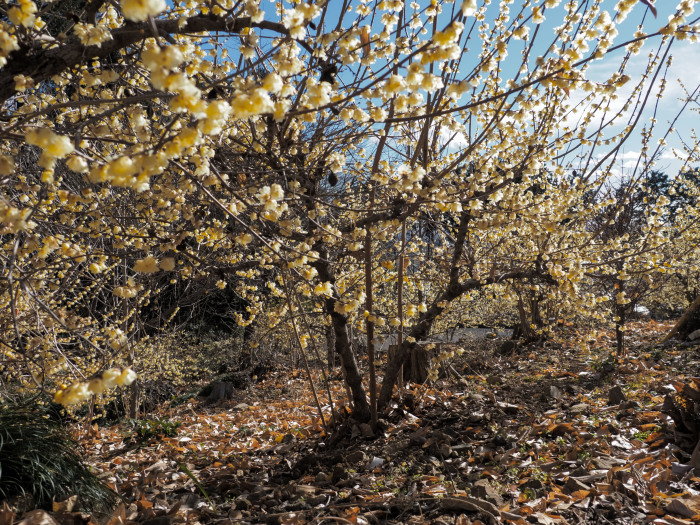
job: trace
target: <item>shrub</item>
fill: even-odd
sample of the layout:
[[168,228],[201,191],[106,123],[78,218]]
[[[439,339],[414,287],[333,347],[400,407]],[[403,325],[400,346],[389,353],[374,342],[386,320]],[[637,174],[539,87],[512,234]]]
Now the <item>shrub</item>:
[[8,402],[0,404],[0,499],[25,498],[27,505],[50,509],[53,501],[61,501],[77,493],[83,511],[102,513],[110,512],[117,502],[117,496],[90,471],[76,451],[77,447],[66,428],[62,427],[50,413],[48,408],[39,404],[35,399],[25,403]]

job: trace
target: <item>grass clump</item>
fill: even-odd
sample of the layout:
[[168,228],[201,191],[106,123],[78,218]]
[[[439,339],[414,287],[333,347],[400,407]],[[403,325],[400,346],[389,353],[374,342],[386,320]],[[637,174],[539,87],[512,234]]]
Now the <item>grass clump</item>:
[[99,514],[110,512],[116,504],[118,497],[90,471],[76,451],[77,446],[66,428],[62,426],[51,409],[38,403],[36,399],[23,402],[0,402],[0,498],[21,504],[24,510],[34,507],[50,510],[54,501],[62,501],[77,494],[82,510]]
[[130,421],[131,431],[127,436],[127,440],[134,439],[139,442],[147,442],[165,437],[173,437],[177,435],[177,430],[181,423],[165,418],[161,419],[156,418],[152,419],[138,419]]

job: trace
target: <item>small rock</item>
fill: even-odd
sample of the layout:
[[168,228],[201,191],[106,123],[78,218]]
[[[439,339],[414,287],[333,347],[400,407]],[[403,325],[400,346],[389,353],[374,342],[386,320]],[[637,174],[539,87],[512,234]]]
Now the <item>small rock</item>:
[[621,387],[619,385],[612,388],[609,393],[608,405],[618,405],[622,402],[626,400],[626,397],[623,392]]
[[355,450],[357,451],[350,452],[345,458],[348,463],[357,464],[355,463],[366,462],[367,458],[366,454],[360,450]]
[[497,506],[500,507],[504,504],[504,500],[498,491],[491,485],[487,479],[479,479],[470,487],[470,494],[474,497],[492,502]]
[[689,334],[688,337],[689,340],[693,341],[697,339],[700,339],[700,329],[697,329]]
[[564,397],[564,393],[560,388],[555,385],[551,385],[553,386],[550,386],[550,396],[556,400],[560,400]]
[[315,477],[315,481],[319,483],[323,483],[328,482],[330,481],[332,476],[324,472],[319,472]]
[[574,405],[573,405],[569,408],[569,412],[573,415],[577,415],[582,414],[586,412],[590,409],[590,405],[586,403],[579,403]]

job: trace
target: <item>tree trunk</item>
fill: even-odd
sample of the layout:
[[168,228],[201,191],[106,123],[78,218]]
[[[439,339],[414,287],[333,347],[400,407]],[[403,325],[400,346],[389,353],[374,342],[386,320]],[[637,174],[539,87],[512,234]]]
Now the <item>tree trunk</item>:
[[[366,422],[370,420],[370,408],[357,363],[353,353],[348,335],[348,321],[346,316],[335,311],[336,297],[328,297],[325,301],[326,311],[330,312],[331,322],[335,338],[335,351],[340,358],[346,382],[352,393],[353,405],[353,417],[359,421]],[[335,289],[336,282],[326,248],[322,241],[318,241],[314,246],[320,255],[319,259],[313,263],[313,267],[317,270],[320,280],[330,282]]]
[[518,294],[518,308],[520,323],[520,329],[522,337],[525,341],[525,343],[529,343],[535,340],[535,333],[531,326],[531,321],[529,317],[525,308],[524,301],[522,295]]
[[353,415],[355,419],[365,422],[370,419],[370,409],[360,373],[358,367],[348,336],[347,329],[347,317],[334,311],[331,316],[336,342],[335,349],[341,360],[341,365],[344,370],[347,383],[351,390],[353,399]]
[[326,332],[327,358],[329,376],[331,374],[336,364],[335,341],[335,334],[333,328],[330,323],[326,328]]
[[695,330],[700,329],[700,294],[695,299],[689,306],[676,324],[668,334],[663,338],[662,342],[666,342],[674,336],[678,336],[682,339],[686,337]]
[[615,327],[616,329],[616,342],[617,356],[624,356],[626,352],[625,345],[624,329],[626,321],[626,310],[625,305],[618,305],[617,310],[617,319]]

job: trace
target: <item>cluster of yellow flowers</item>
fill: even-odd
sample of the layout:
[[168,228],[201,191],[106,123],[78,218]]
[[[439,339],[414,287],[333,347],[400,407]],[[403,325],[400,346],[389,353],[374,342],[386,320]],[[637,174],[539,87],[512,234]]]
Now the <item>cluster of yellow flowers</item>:
[[112,368],[104,371],[102,374],[87,381],[75,383],[56,392],[54,396],[54,402],[67,406],[77,404],[88,400],[91,396],[101,394],[107,390],[120,386],[128,386],[136,380],[137,376],[135,372],[129,368],[120,369],[116,368]]
[[13,206],[1,197],[0,198],[0,234],[5,234],[16,233],[20,231],[33,229],[36,225],[35,221],[28,220],[31,214],[31,209],[19,209]]
[[30,28],[34,26],[36,19],[36,14],[38,10],[37,6],[33,0],[19,0],[18,5],[10,8],[7,13],[8,17],[13,24]]
[[13,51],[19,49],[19,45],[16,37],[10,28],[9,24],[3,21],[0,21],[0,67],[4,66],[7,62],[7,56]]
[[73,152],[74,147],[69,137],[58,135],[48,128],[31,128],[25,134],[25,139],[27,143],[40,147],[43,151],[39,161],[39,165],[47,170],[52,170],[55,165],[57,159],[63,158]]
[[154,273],[160,270],[171,271],[175,268],[175,259],[172,257],[166,257],[159,261],[156,257],[150,255],[142,259],[137,260],[133,267],[134,272],[147,273]]
[[92,46],[90,45],[95,45],[99,47],[105,42],[112,40],[112,35],[108,28],[102,25],[86,24],[88,23],[79,22],[74,26],[73,31],[83,45]]

